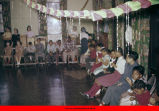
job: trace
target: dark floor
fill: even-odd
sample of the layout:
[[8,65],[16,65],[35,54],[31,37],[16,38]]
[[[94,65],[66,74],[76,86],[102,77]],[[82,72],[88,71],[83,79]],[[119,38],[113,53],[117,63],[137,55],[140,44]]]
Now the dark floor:
[[82,92],[87,90],[90,88],[90,84],[86,78],[86,73],[85,71],[80,69],[78,65],[70,65],[72,66],[61,65],[57,67],[53,65],[49,67],[47,71],[45,68],[41,67],[37,70],[39,68],[31,67],[12,68],[6,67],[8,68],[0,68],[0,105],[95,105],[98,103],[94,100],[88,100],[81,96],[79,92],[82,91]]

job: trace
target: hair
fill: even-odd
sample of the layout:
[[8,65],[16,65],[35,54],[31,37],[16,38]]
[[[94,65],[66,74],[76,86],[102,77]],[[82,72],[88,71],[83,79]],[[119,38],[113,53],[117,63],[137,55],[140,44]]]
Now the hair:
[[141,80],[136,80],[132,86],[132,89],[140,89],[144,88],[145,89],[146,88],[146,84]]
[[117,50],[116,48],[116,52],[119,52],[122,56],[123,54],[123,49],[120,47],[119,46]]
[[27,27],[27,32],[30,27],[31,29],[31,26],[29,24]]
[[86,31],[85,27],[82,27],[81,30],[81,32],[86,32]]
[[16,28],[13,29],[17,31],[17,35],[19,32],[17,28]]
[[40,40],[41,42],[41,38],[38,38],[37,41]]
[[104,48],[100,50],[108,53],[110,53],[110,50],[105,48]]
[[7,30],[8,28],[11,33],[11,28],[10,27],[6,27]]
[[56,41],[59,42],[61,42],[61,40]]
[[90,44],[89,47],[91,48],[95,48],[96,46],[92,44]]
[[139,72],[143,77],[145,70],[145,68],[143,66],[139,65],[140,66],[135,66],[133,69],[134,72],[135,70]]
[[29,45],[32,45],[32,42],[29,42]]
[[102,43],[98,43],[97,46],[99,47],[103,47],[103,44]]
[[134,51],[131,51],[128,55],[128,57],[133,59],[135,62],[138,58],[138,53]]
[[49,39],[49,43],[54,41],[50,40]]

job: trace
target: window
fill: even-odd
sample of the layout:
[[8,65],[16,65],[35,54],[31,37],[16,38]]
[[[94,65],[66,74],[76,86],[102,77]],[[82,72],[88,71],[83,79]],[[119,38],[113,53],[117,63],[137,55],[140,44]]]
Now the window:
[[[61,41],[62,37],[62,28],[60,20],[51,16],[47,16],[47,27],[48,39],[50,40],[57,41],[59,38]],[[60,9],[60,0],[54,0],[47,2],[47,7],[49,8]]]
[[3,22],[2,9],[2,4],[0,4],[0,32],[4,32]]

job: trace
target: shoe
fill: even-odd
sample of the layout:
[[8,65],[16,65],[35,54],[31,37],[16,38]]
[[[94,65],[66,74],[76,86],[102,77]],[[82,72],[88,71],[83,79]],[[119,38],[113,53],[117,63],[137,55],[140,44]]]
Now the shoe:
[[91,97],[87,94],[80,92],[80,94],[88,99],[94,99],[94,97]]

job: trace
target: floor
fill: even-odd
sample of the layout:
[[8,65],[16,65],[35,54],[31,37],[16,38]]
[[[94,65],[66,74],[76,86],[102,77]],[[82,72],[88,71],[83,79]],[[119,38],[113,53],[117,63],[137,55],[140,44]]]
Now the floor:
[[38,68],[32,67],[26,67],[14,68],[8,67],[4,68],[0,67],[0,105],[97,105],[97,102],[94,100],[88,100],[82,96],[81,97],[80,92],[83,92],[88,90],[91,86],[90,82],[86,79],[86,72],[85,70],[81,70],[78,65],[72,64],[74,65],[60,65],[56,67],[55,65],[48,66],[48,68],[45,68],[41,66],[37,67]]

